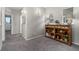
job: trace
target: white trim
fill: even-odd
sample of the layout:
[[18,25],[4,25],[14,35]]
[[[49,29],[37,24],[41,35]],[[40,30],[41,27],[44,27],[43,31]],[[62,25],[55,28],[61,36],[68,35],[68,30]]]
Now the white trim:
[[72,42],[73,44],[78,45],[79,45],[79,43]]
[[25,39],[25,40],[29,40],[38,38],[43,36],[45,35],[40,35],[30,38]]
[[2,8],[2,41],[5,41],[5,8]]
[[13,15],[11,13],[11,34],[13,34]]

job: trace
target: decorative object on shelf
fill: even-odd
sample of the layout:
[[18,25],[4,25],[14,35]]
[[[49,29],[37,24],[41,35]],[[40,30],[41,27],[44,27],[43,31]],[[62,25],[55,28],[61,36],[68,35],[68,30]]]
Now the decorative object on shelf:
[[53,15],[51,13],[49,16],[50,23],[53,23],[54,19],[53,20]]
[[47,36],[49,36],[47,32],[46,35]]
[[67,42],[67,39],[64,39],[65,42]]
[[52,36],[52,38],[55,38],[55,36]]
[[66,33],[66,35],[64,35],[64,39],[67,39],[67,41],[69,37]]
[[55,23],[59,24],[60,23],[59,20],[56,20]]
[[72,17],[69,15],[67,18],[68,22],[66,23],[71,24],[72,24]]
[[60,39],[60,41],[63,41],[63,39]]
[[54,33],[54,30],[51,32]]
[[60,30],[60,34],[61,33],[64,31]]
[[68,35],[64,35],[64,41],[67,42],[69,37]]
[[63,16],[62,19],[62,23],[66,25],[68,25],[67,22],[68,21],[66,16]]
[[46,24],[53,23],[54,23],[53,15],[51,14],[47,17],[46,18],[45,24],[46,22]]
[[57,41],[59,38],[59,36],[57,36]]

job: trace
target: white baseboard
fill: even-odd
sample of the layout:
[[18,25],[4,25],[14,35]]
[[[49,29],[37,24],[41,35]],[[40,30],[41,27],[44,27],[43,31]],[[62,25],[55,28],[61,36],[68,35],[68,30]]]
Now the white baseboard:
[[72,42],[73,44],[78,45],[79,45],[79,43]]
[[29,40],[38,38],[43,36],[45,35],[40,35],[33,37],[25,39],[25,40]]

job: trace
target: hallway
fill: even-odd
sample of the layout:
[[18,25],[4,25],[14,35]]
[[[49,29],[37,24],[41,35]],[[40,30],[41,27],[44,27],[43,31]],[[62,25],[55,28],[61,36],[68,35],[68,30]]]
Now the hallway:
[[77,46],[72,45],[71,47],[67,45],[61,43],[54,40],[48,39],[50,38],[40,37],[36,39],[28,40],[24,40],[24,39],[20,34],[14,35],[10,35],[10,32],[7,32],[6,34],[6,38],[5,42],[3,42],[2,52],[3,51],[79,51],[79,47]]

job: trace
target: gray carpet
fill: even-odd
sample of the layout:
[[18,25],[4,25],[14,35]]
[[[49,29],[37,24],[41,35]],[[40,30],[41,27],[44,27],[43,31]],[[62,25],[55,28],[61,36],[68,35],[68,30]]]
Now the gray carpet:
[[2,51],[79,51],[79,46],[73,45],[71,47],[67,45],[54,40],[49,38],[44,37],[40,37],[35,39],[29,40],[24,40],[24,39],[20,34],[14,35],[10,35],[10,34],[8,31],[6,34],[6,39],[4,43],[3,41]]

